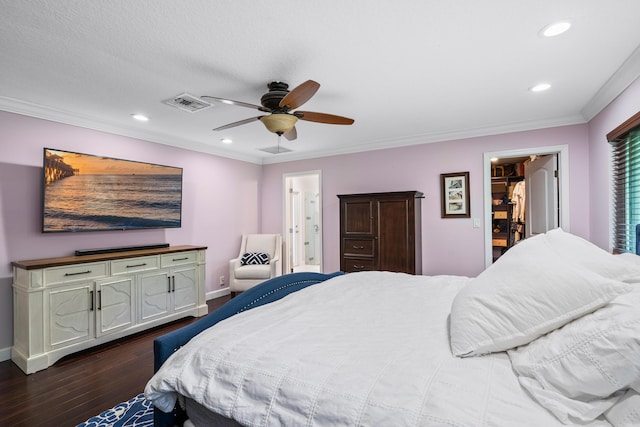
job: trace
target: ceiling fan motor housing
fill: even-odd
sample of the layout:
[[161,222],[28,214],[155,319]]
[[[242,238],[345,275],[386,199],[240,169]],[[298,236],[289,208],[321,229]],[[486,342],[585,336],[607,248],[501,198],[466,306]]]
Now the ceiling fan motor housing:
[[269,109],[273,112],[280,112],[284,111],[279,105],[280,101],[289,93],[288,87],[290,86],[287,83],[275,81],[268,84],[269,92],[265,93],[261,98],[261,105]]

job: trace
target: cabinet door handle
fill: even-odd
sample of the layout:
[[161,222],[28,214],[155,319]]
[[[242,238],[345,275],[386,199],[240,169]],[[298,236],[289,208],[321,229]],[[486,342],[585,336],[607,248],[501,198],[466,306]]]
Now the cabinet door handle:
[[90,311],[94,311],[94,291],[90,291]]
[[101,310],[101,290],[100,290],[98,291],[97,292],[97,310]]
[[172,292],[176,293],[175,292],[175,276],[172,276]]
[[64,275],[65,277],[79,275],[88,274],[92,272],[91,270],[89,270],[85,271],[72,273],[65,273]]
[[353,247],[351,248],[356,249],[364,249],[364,246],[359,246],[353,245]]
[[138,267],[145,266],[148,264],[144,263],[140,263],[142,264],[126,265],[126,268],[133,268]]
[[366,267],[363,265],[355,265],[354,263],[353,268],[356,269],[363,269]]
[[171,276],[168,276],[168,293],[171,293]]
[[175,262],[176,261],[188,260],[190,258],[186,257],[182,257],[184,258],[175,258],[171,260]]

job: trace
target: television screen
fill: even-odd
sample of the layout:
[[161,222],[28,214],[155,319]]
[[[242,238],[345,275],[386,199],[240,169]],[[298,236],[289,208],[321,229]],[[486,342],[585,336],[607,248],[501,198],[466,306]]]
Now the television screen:
[[164,228],[181,228],[182,168],[98,156],[45,148],[44,153],[43,178],[43,232],[72,232]]

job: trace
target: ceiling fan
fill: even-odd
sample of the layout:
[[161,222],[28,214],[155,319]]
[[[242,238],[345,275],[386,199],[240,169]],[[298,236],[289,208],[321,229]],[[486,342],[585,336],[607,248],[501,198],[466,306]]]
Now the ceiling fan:
[[319,89],[320,84],[312,80],[308,80],[290,91],[287,83],[276,81],[267,84],[269,91],[260,97],[261,106],[258,105],[211,96],[202,96],[202,98],[215,100],[222,103],[241,106],[258,110],[269,114],[249,118],[218,127],[212,130],[218,131],[246,124],[258,120],[262,122],[268,130],[280,136],[284,136],[288,140],[293,140],[297,138],[297,132],[295,126],[297,120],[302,120],[327,124],[350,125],[354,123],[353,119],[336,115],[305,111],[292,111],[308,101]]

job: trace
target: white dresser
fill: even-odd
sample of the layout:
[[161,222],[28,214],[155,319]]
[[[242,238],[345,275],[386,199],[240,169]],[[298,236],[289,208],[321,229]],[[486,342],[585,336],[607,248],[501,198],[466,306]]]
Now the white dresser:
[[208,311],[205,294],[205,246],[175,246],[171,247],[13,262],[13,282],[14,344],[11,351],[11,359],[27,374],[47,368],[63,356],[165,323],[184,317],[205,315]]

